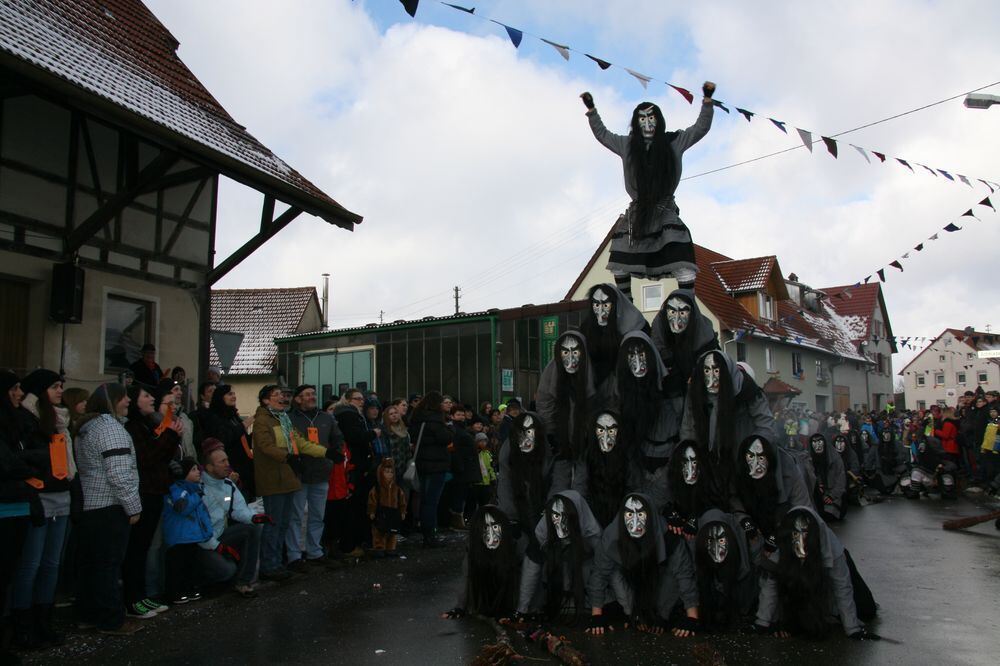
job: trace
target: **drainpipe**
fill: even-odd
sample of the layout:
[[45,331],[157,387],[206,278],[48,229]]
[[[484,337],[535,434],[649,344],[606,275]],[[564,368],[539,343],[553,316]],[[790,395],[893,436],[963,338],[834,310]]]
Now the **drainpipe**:
[[325,273],[321,275],[323,279],[322,302],[322,330],[329,330],[329,281],[330,273]]

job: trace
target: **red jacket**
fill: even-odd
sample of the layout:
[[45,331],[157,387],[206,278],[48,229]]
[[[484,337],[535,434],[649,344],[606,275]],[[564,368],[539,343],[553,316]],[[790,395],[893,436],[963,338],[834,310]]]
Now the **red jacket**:
[[942,447],[945,453],[959,455],[959,449],[956,438],[958,431],[954,421],[950,419],[945,419],[942,423],[940,428],[935,428],[934,435],[941,440]]
[[335,463],[331,471],[329,479],[329,485],[327,497],[327,501],[346,499],[352,495],[354,490],[354,484],[350,481],[351,473],[355,466],[351,462],[351,456],[349,448],[346,444],[342,444],[341,449],[343,456],[343,460]]

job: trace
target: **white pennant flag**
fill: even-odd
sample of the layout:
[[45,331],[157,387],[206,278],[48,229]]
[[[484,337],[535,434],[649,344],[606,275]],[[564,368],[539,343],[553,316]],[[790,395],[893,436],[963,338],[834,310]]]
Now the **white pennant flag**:
[[561,45],[543,38],[542,37],[542,41],[548,44],[557,50],[558,53],[568,62],[570,57],[569,51],[567,46]]
[[858,151],[861,156],[870,164],[871,162],[869,157],[866,151],[862,148],[853,144],[849,144]]
[[959,174],[957,174],[960,181],[971,187],[972,187],[972,185],[968,178],[966,176]]
[[811,136],[811,132],[802,129],[796,128],[799,135],[805,146],[811,153],[813,149]]
[[641,84],[645,90],[652,78],[639,73],[627,68],[625,68],[627,72],[636,78]]

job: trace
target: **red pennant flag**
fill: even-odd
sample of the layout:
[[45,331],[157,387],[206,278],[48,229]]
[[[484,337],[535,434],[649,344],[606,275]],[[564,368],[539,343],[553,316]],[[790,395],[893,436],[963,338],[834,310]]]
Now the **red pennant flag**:
[[879,158],[880,161],[884,163],[886,160],[886,155],[882,153],[876,151],[872,151],[872,152],[875,156]]
[[996,213],[996,209],[992,203],[989,196],[988,196],[978,203],[981,205],[987,206],[994,210]]
[[595,62],[603,70],[607,70],[612,64],[608,62],[596,57],[589,54],[584,54],[589,58]]
[[896,268],[902,272],[904,270],[902,265],[901,264],[898,260],[893,260],[889,265],[895,268]]
[[885,280],[884,269],[880,269],[876,272],[881,282],[885,282]]
[[672,88],[680,94],[686,99],[689,104],[693,103],[694,96],[690,91],[684,88],[673,85],[668,83],[667,85]]
[[834,158],[838,158],[838,149],[837,144],[835,140],[829,137],[821,136],[821,138],[825,145],[827,149]]

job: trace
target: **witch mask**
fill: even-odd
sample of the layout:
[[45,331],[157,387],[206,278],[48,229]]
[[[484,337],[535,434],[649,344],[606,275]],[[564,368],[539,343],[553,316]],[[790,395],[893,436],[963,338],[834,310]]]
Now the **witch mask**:
[[706,546],[710,557],[715,564],[722,564],[725,560],[728,554],[728,540],[723,525],[719,523],[709,525],[707,532]]
[[612,308],[612,303],[610,297],[603,289],[599,288],[594,291],[591,302],[594,316],[597,324],[602,327],[607,326],[610,319]]
[[646,348],[640,344],[634,344],[627,349],[626,356],[631,374],[636,378],[642,378],[646,376],[648,372],[648,357]]
[[568,537],[569,533],[568,525],[566,524],[565,509],[563,499],[557,497],[553,502],[550,509],[550,516],[552,524],[556,533],[556,537],[560,539],[564,539]]
[[693,447],[689,446],[683,451],[682,474],[684,483],[688,485],[693,485],[697,483],[699,474],[697,455]]
[[611,415],[607,413],[601,413],[596,420],[596,436],[598,445],[602,453],[609,453],[616,446],[619,427],[617,420]]
[[579,339],[573,336],[567,336],[560,344],[559,352],[562,365],[567,374],[575,374],[579,369],[581,360],[582,346]]
[[847,441],[846,437],[842,435],[837,435],[834,439],[833,443],[835,448],[838,453],[843,453],[846,447]]
[[809,521],[805,516],[799,515],[794,519],[791,537],[794,554],[803,561],[808,555],[807,548],[807,544],[809,525]]
[[647,140],[651,140],[655,133],[657,121],[653,105],[638,110],[637,115],[638,123],[642,133],[643,138]]
[[669,327],[671,332],[676,335],[685,331],[689,324],[692,308],[685,300],[677,297],[669,297],[666,303],[666,314]]
[[492,514],[486,514],[484,518],[484,531],[482,536],[484,544],[488,550],[495,550],[500,547],[502,536],[502,527]]
[[639,539],[645,535],[647,527],[648,515],[648,511],[646,507],[640,499],[634,496],[629,496],[625,501],[624,505],[623,518],[628,535],[632,538]]
[[708,354],[704,360],[703,367],[704,381],[706,390],[709,394],[716,395],[719,393],[720,378],[720,369],[719,364],[714,354]]
[[815,436],[810,439],[810,445],[814,453],[818,455],[822,455],[824,453],[826,444],[824,438],[820,436]]
[[530,453],[534,450],[536,443],[536,428],[534,423],[534,419],[530,416],[526,416],[522,424],[522,431],[520,440],[518,443],[519,450],[523,453]]
[[764,478],[768,469],[769,461],[764,451],[763,443],[758,439],[755,439],[749,447],[745,456],[749,474],[752,479],[757,480]]

